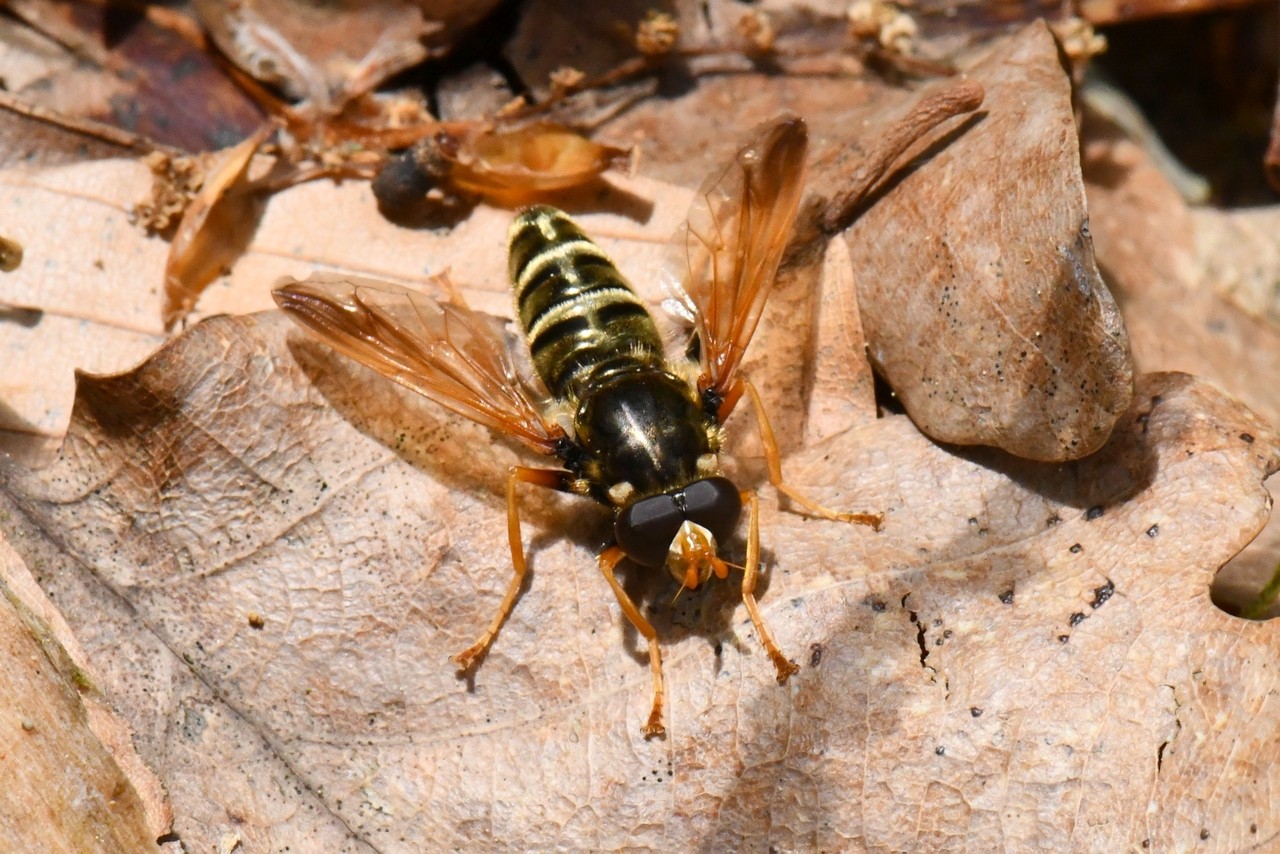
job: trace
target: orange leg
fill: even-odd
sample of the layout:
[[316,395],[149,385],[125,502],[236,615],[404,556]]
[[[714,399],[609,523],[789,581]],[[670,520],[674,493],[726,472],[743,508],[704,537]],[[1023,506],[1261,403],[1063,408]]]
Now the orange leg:
[[664,691],[660,653],[655,630],[643,616],[617,580],[614,571],[618,563],[625,558],[625,553],[615,545],[606,549],[599,555],[598,562],[603,575],[613,591],[626,617],[647,642],[652,675],[653,691],[653,700],[650,715],[642,730],[646,738],[665,735],[662,717]]
[[776,668],[778,684],[784,684],[790,676],[798,671],[799,667],[784,656],[764,624],[754,593],[759,557],[759,501],[755,490],[743,492],[743,498],[749,509],[749,528],[746,558],[741,590],[743,601],[760,638],[761,642]]
[[783,481],[780,457],[775,437],[769,422],[760,397],[753,384],[748,381],[744,381],[745,388],[751,399],[759,428],[769,473],[769,480],[776,489],[813,514],[827,519],[870,526],[878,531],[884,519],[881,514],[840,512],[826,507],[810,499],[799,493]]
[[497,613],[486,630],[476,642],[466,649],[450,658],[463,671],[472,667],[487,651],[514,606],[526,574],[527,568],[522,542],[517,500],[517,483],[522,482],[563,491],[567,489],[570,475],[565,471],[514,466],[510,471],[507,486],[508,532],[514,575]]

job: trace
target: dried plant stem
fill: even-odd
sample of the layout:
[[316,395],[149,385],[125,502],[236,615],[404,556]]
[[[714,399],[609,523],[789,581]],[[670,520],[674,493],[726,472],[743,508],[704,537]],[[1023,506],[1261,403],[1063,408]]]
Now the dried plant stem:
[[108,124],[90,119],[65,115],[45,107],[28,103],[10,93],[0,90],[0,107],[19,115],[39,121],[76,133],[97,138],[105,142],[143,153],[159,150],[173,150],[154,142],[141,135],[124,130]]
[[[840,184],[840,189],[824,203],[824,208],[817,218],[818,228],[827,233],[839,231],[849,223],[857,207],[887,176],[891,175],[902,157],[912,146],[930,132],[949,119],[975,111],[982,103],[985,91],[977,82],[963,78],[956,78],[943,87],[922,97],[905,116],[889,126],[876,145],[851,168]],[[835,151],[828,161],[844,156],[844,151]],[[822,172],[823,163],[815,165],[815,171]]]

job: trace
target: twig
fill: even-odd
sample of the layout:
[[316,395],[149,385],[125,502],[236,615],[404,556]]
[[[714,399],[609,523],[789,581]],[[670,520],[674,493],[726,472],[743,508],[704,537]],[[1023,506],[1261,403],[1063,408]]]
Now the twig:
[[10,93],[0,90],[0,107],[22,116],[36,120],[72,132],[97,138],[103,141],[140,153],[148,153],[157,150],[176,153],[176,149],[156,143],[141,135],[92,119],[65,115],[45,107],[28,103]]
[[[848,176],[840,181],[838,190],[824,202],[823,210],[817,220],[818,227],[827,234],[839,231],[852,219],[857,207],[875,187],[894,172],[900,158],[920,139],[947,120],[977,110],[984,98],[984,90],[978,83],[964,78],[954,78],[948,85],[921,98],[904,117],[893,123],[879,138],[875,146],[849,171]],[[844,150],[837,150],[814,171],[820,171],[845,155]]]

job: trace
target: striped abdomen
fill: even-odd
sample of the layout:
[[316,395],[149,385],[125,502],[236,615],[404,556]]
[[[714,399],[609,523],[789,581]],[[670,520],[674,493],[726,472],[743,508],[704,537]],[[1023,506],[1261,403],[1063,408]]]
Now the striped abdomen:
[[579,398],[590,383],[617,372],[644,367],[661,369],[664,365],[662,342],[651,316],[605,253],[561,210],[540,205],[520,213],[511,227],[509,242],[509,264],[518,316],[526,333],[534,367],[550,392],[558,398]]

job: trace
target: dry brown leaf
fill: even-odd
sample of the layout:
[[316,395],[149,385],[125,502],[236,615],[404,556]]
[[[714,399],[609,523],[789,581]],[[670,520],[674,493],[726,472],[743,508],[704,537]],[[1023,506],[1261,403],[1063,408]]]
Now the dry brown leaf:
[[[531,494],[523,502],[535,576],[472,685],[457,679],[445,656],[466,645],[496,604],[510,571],[500,489],[514,450],[295,336],[276,314],[203,322],[129,375],[82,381],[76,417],[59,458],[45,471],[6,475],[15,510],[5,527],[20,551],[54,547],[69,569],[43,579],[76,625],[106,627],[87,643],[134,719],[142,753],[174,791],[179,835],[198,849],[232,808],[248,847],[306,846],[334,820],[380,851],[521,841],[526,847],[905,848],[1187,848],[1207,837],[1225,848],[1267,844],[1280,834],[1273,802],[1280,767],[1240,759],[1270,754],[1280,736],[1277,678],[1280,627],[1231,619],[1208,601],[1211,574],[1261,527],[1270,506],[1260,480],[1280,465],[1277,435],[1216,390],[1181,375],[1147,377],[1107,448],[1087,461],[1056,467],[1016,461],[994,450],[955,454],[924,439],[904,417],[886,418],[788,457],[789,476],[827,502],[873,506],[887,513],[882,534],[800,517],[769,505],[762,528],[771,577],[761,602],[782,646],[806,666],[787,688],[777,686],[729,584],[671,603],[672,584],[630,579],[649,600],[667,654],[670,738],[646,743],[638,731],[648,706],[648,671],[592,563],[608,524],[578,501]],[[225,732],[181,725],[185,711],[170,698],[194,677],[214,692],[210,716],[241,723],[270,750],[244,773],[226,765]],[[215,779],[222,804],[191,796],[190,780]],[[262,773],[273,781],[254,804],[237,799]],[[159,646],[163,665],[115,650]],[[738,458],[743,483],[761,479],[760,463]],[[274,818],[296,806],[289,829],[273,830]],[[770,401],[774,410],[795,407],[793,396]]]
[[167,330],[188,314],[203,291],[213,280],[226,273],[243,252],[251,239],[264,202],[263,194],[249,182],[249,170],[256,152],[276,128],[269,121],[256,132],[235,146],[211,159],[201,187],[184,212],[171,242],[165,266],[165,303],[161,318]]
[[0,539],[0,674],[0,735],[6,780],[0,791],[0,849],[7,851],[60,851],[107,852],[145,850],[169,830],[172,818],[157,781],[134,752],[129,728],[104,701],[95,683],[98,678],[62,617],[45,596],[16,552]]
[[281,88],[289,97],[303,101],[318,115],[336,115],[351,99],[374,90],[389,78],[431,56],[447,53],[457,40],[498,5],[496,0],[363,0],[319,3],[290,0],[245,0],[236,3],[196,0],[195,8],[214,41],[241,69],[259,80]]
[[[1091,112],[1085,122],[1084,168],[1099,260],[1120,300],[1132,338],[1135,360],[1141,370],[1177,370],[1193,372],[1222,386],[1272,424],[1280,423],[1280,330],[1274,318],[1274,305],[1260,287],[1280,256],[1280,239],[1257,225],[1276,221],[1276,207],[1243,212],[1188,207],[1170,178],[1157,167],[1158,159],[1125,136],[1115,124]],[[1280,526],[1273,520],[1266,533],[1227,566],[1215,585],[1215,595],[1233,610],[1246,607],[1271,578],[1280,560]]]
[[[870,364],[863,358],[849,358],[850,354],[865,353],[865,342],[847,243],[841,240],[830,240],[824,254],[818,280],[819,297],[817,301],[811,345],[816,348],[812,361],[811,403],[807,416],[805,439],[807,444],[819,442],[853,427],[872,423],[876,417],[874,379]],[[801,279],[800,286],[811,285],[810,281]]]
[[144,195],[151,179],[142,163],[114,159],[132,155],[126,148],[76,134],[33,117],[0,110],[0,208],[4,209],[5,235],[23,246],[24,265],[0,278],[0,348],[6,367],[0,411],[0,430],[11,431],[5,450],[14,451],[18,444],[60,436],[70,415],[75,368],[101,372],[119,371],[134,364],[161,343],[159,294],[166,244],[147,236],[129,222],[129,208]]
[[[239,67],[259,80],[282,88],[291,98],[305,101],[320,114],[334,114],[353,97],[373,90],[385,79],[424,60],[429,54],[422,39],[441,34],[442,24],[427,17],[417,4],[403,0],[315,3],[292,0],[244,0],[232,4],[213,0],[195,0],[195,8],[214,41]],[[481,14],[493,4],[477,3]]]
[[[88,651],[87,660],[70,633],[58,636],[114,712],[134,727],[121,727],[125,739],[131,738],[152,768],[161,768],[147,748],[162,740],[168,764],[191,765],[197,755],[202,766],[199,775],[163,774],[163,796],[180,807],[179,831],[187,837],[188,850],[213,850],[221,840],[234,834],[242,814],[264,817],[272,826],[255,839],[309,840],[295,850],[339,851],[368,849],[350,842],[350,832],[305,796],[280,805],[270,797],[273,790],[297,791],[299,782],[254,731],[154,634],[137,631],[137,616],[124,601],[105,595],[101,585],[80,586],[78,567],[56,546],[18,531],[23,543],[22,556],[37,572],[37,581],[65,608],[72,597],[97,601],[94,624],[77,624],[75,630]],[[20,809],[4,811],[6,817],[21,816],[41,799],[58,797],[39,783],[27,789]],[[120,801],[111,807],[116,820],[131,821],[137,818],[132,794],[120,787]],[[13,507],[6,496],[0,496],[0,513],[6,520],[5,533],[12,537]],[[73,719],[61,726],[64,735],[84,741],[84,727]],[[106,851],[146,850],[159,834],[158,830],[133,847],[111,846]],[[75,773],[62,753],[52,773]],[[39,613],[53,625],[63,618],[53,608]],[[101,749],[91,745],[85,758],[97,763]],[[8,573],[21,565],[17,556],[4,562]],[[15,822],[0,821],[5,831],[17,827]],[[20,846],[12,850],[48,850],[41,844],[35,848]],[[82,843],[65,850],[92,850]],[[15,660],[6,658],[6,668],[13,668]],[[49,690],[37,695],[47,703]],[[50,775],[43,782],[52,783],[59,778]],[[148,791],[134,780],[138,792]],[[13,554],[6,543],[3,554]]]
[[995,445],[1023,457],[1048,461],[1080,458],[1099,448],[1128,404],[1133,372],[1127,338],[1118,309],[1094,265],[1068,82],[1047,27],[1036,23],[997,47],[968,72],[986,91],[982,118],[930,158],[926,167],[905,176],[855,222],[848,232],[871,357],[922,430],[938,439],[954,443]]
[[196,151],[225,147],[250,132],[263,121],[259,108],[228,78],[206,46],[198,24],[178,10],[155,4],[137,4],[127,9],[118,4],[56,0],[10,0],[5,10],[24,21],[0,20],[0,67],[4,67],[6,90],[27,102],[37,104],[63,115],[98,120],[139,135],[156,144]]
[[1196,251],[1201,260],[1204,280],[1224,299],[1233,303],[1250,316],[1266,320],[1273,328],[1280,328],[1280,231],[1280,206],[1226,210],[1212,208],[1192,209],[1192,216],[1196,237]]
[[1271,423],[1280,423],[1280,326],[1269,319],[1261,294],[1245,300],[1237,287],[1251,261],[1265,270],[1269,258],[1277,256],[1277,237],[1253,232],[1256,248],[1236,235],[1221,237],[1250,222],[1275,218],[1275,209],[1259,209],[1249,215],[1204,209],[1192,210],[1143,150],[1096,116],[1087,121],[1083,164],[1086,177],[1099,260],[1120,300],[1132,339],[1135,360],[1140,370],[1177,370],[1191,372],[1220,384]]

